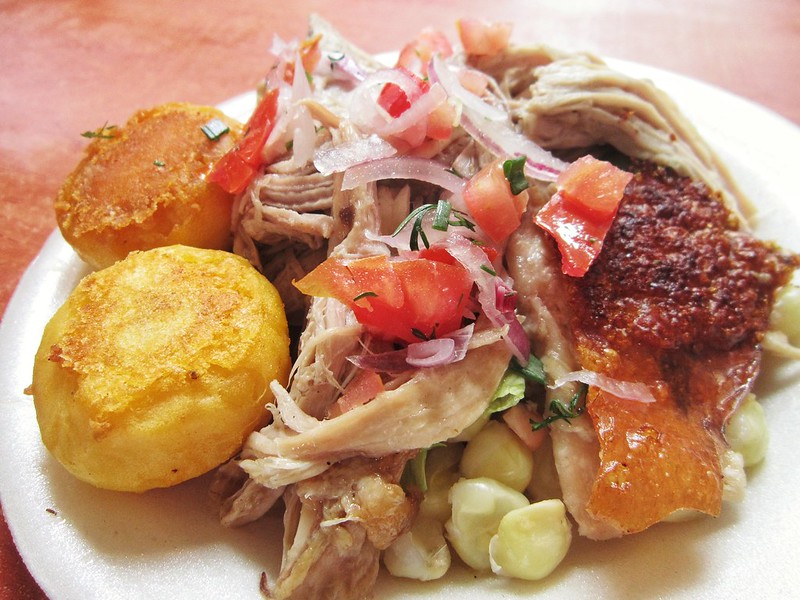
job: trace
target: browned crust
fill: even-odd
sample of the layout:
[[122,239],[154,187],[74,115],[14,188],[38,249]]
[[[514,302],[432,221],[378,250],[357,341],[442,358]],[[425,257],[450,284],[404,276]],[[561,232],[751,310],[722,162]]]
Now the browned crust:
[[787,282],[800,259],[739,230],[737,222],[718,197],[702,186],[665,168],[641,163],[629,186],[599,258],[584,278],[570,280],[571,327],[576,339],[577,355],[582,366],[621,379],[647,383],[657,400],[651,404],[619,399],[599,390],[591,390],[586,403],[601,445],[600,467],[587,510],[629,534],[646,528],[683,507],[717,515],[722,502],[722,477],[719,455],[724,443],[722,432],[725,422],[752,385],[760,366],[760,343],[767,329],[776,290]]

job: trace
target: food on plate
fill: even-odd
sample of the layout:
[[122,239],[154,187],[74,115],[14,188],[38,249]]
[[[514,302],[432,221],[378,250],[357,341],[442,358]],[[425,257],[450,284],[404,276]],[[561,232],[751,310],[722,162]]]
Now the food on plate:
[[489,552],[492,571],[496,573],[527,580],[537,580],[546,577],[558,566],[565,556],[571,543],[572,529],[566,515],[564,504],[558,499],[546,499],[508,512],[501,519],[497,528],[497,533],[490,539]]
[[220,499],[222,523],[238,527],[282,508],[284,523],[282,564],[266,566],[260,588],[269,599],[371,596],[381,563],[395,576],[426,580],[444,577],[453,562],[502,576],[537,580],[555,571],[568,552],[573,533],[598,540],[636,533],[684,515],[716,515],[745,493],[747,468],[764,458],[766,422],[752,391],[764,347],[797,358],[791,326],[798,302],[790,282],[800,258],[752,234],[749,203],[726,168],[667,96],[651,83],[618,73],[596,57],[510,43],[510,26],[461,20],[458,44],[434,29],[423,30],[389,66],[359,49],[316,15],[306,40],[274,40],[265,78],[241,141],[212,165],[207,180],[233,196],[233,251],[249,260],[279,290],[298,343],[289,379],[271,381],[270,421],[249,435],[239,453],[219,468],[211,491]]
[[[508,44],[508,27],[461,21],[461,46],[429,28],[400,51],[396,64],[382,65],[314,16],[309,37],[299,43],[276,40],[254,119],[269,115],[258,166],[235,181],[234,246],[276,284],[304,326],[289,386],[274,385],[273,421],[249,437],[240,456],[220,468],[214,491],[222,497],[222,523],[241,526],[283,503],[286,535],[282,565],[262,580],[262,589],[270,599],[370,595],[381,551],[389,573],[424,580],[443,576],[453,560],[507,577],[540,578],[555,570],[568,551],[573,531],[596,540],[630,534],[687,513],[720,514],[723,502],[741,498],[746,481],[745,466],[763,457],[764,428],[750,394],[765,339],[773,337],[772,306],[800,262],[796,255],[754,238],[747,218],[753,211],[732,176],[668,97],[651,84],[616,72],[593,56]],[[380,519],[372,509],[381,497],[397,509],[396,518]],[[343,576],[343,564],[362,564],[358,575]],[[354,500],[366,483],[377,496]]]
[[280,297],[274,287],[243,259],[225,251],[173,246],[134,253],[108,268],[86,275],[46,326],[34,364],[32,392],[43,442],[53,455],[76,477],[101,488],[137,492],[176,484],[206,472],[234,456],[249,433],[266,423],[270,381],[286,381],[290,364],[287,326]]
[[169,103],[135,113],[124,126],[105,125],[84,135],[92,138],[83,159],[65,181],[55,203],[56,218],[64,238],[88,264],[95,268],[104,268],[123,258],[131,251],[178,244],[217,249],[229,249],[231,240],[229,223],[232,196],[206,180],[210,167],[235,144],[241,134],[241,125],[215,108],[184,103]]

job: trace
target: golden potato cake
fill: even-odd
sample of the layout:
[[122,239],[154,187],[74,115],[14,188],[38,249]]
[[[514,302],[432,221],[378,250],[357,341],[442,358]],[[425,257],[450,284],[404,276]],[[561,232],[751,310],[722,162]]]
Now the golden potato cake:
[[247,435],[267,421],[266,403],[272,399],[268,385],[274,378],[285,385],[290,366],[288,329],[283,305],[276,289],[244,259],[226,251],[175,246],[131,253],[126,259],[84,278],[47,324],[34,363],[32,393],[44,446],[75,476],[98,487],[133,492],[170,486],[207,472],[237,453]]
[[[236,144],[241,134],[241,125],[215,108],[184,103],[170,103],[135,113],[124,127],[105,127],[97,131],[82,160],[64,182],[55,202],[56,219],[63,236],[83,260],[96,269],[106,267],[123,258],[130,252],[177,244],[224,250],[229,247],[232,196],[205,179],[214,163]],[[203,132],[203,126],[216,118],[230,129],[215,139]]]

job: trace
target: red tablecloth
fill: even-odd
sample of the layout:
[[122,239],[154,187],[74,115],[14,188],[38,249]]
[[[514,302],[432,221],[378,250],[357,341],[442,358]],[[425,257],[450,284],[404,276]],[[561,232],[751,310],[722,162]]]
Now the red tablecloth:
[[[0,5],[0,297],[0,311],[4,311],[19,278],[55,225],[51,202],[63,178],[76,164],[87,141],[79,133],[109,123],[123,122],[134,110],[168,101],[214,104],[253,87],[262,75],[266,49],[276,33],[285,38],[302,37],[309,12],[319,11],[363,48],[376,52],[398,48],[425,26],[434,26],[454,35],[454,19],[463,16],[514,22],[514,41],[542,41],[566,49],[585,50],[665,68],[712,83],[772,109],[796,124],[800,123],[800,88],[795,79],[800,67],[800,1],[710,0],[674,0],[662,3],[622,0],[555,2],[547,0],[439,1],[420,0],[322,3],[305,0],[279,3],[260,0],[204,0],[161,2],[153,0],[90,2],[79,0],[4,0]],[[0,524],[0,598],[44,598],[19,558],[4,520]]]

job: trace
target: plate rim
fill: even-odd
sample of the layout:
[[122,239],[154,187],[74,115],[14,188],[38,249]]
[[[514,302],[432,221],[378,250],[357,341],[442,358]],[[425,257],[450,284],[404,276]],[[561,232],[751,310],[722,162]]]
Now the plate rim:
[[[17,357],[10,349],[9,338],[19,336],[36,329],[35,325],[26,321],[26,311],[31,293],[41,296],[43,290],[58,290],[59,269],[68,269],[71,277],[75,277],[87,269],[55,229],[48,237],[40,252],[26,269],[10,299],[0,325],[0,383],[15,385],[19,383],[19,367],[12,373],[6,362]],[[717,133],[720,128],[719,123],[697,122],[690,116],[695,112],[686,102],[686,97],[674,91],[674,86],[691,88],[695,94],[716,97],[728,104],[735,111],[744,111],[751,122],[748,126],[756,130],[762,129],[768,137],[781,136],[787,138],[779,143],[800,147],[800,127],[776,112],[719,87],[684,75],[626,60],[604,59],[624,72],[632,71],[642,73],[667,92],[693,122],[704,137],[710,131]],[[25,518],[25,508],[11,496],[7,479],[11,474],[5,460],[0,460],[0,496],[6,520],[19,553],[35,580],[53,600],[71,597],[60,593],[60,580],[52,580],[53,573],[35,556],[41,545],[34,543],[35,537],[21,524]],[[227,110],[247,102],[254,103],[255,91],[247,91],[219,104]],[[0,402],[0,415],[7,416],[10,410],[16,410],[19,398],[10,400],[5,397]],[[0,459],[9,451],[7,437],[3,436]],[[796,222],[800,221],[796,207],[790,207]],[[22,362],[32,364],[32,356],[30,352]],[[54,299],[51,304],[51,313],[56,309]],[[796,532],[800,533],[800,527],[794,522]],[[48,263],[50,259],[55,260],[55,266]],[[47,284],[42,284],[42,278],[47,279]]]

